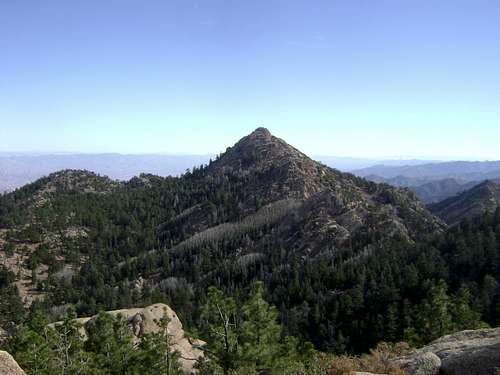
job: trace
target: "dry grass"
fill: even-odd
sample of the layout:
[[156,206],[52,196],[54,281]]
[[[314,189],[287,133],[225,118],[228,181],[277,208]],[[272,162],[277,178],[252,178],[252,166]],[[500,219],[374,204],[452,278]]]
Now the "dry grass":
[[327,375],[350,375],[356,371],[369,372],[378,374],[399,375],[407,375],[407,373],[392,362],[393,359],[402,355],[403,355],[409,351],[409,346],[404,343],[393,344],[381,343],[376,348],[371,350],[369,354],[364,355],[360,357],[342,356],[335,356],[329,360]]
[[340,356],[342,357],[337,357],[331,362],[327,371],[327,375],[351,375],[354,371],[354,363],[353,358],[344,356]]

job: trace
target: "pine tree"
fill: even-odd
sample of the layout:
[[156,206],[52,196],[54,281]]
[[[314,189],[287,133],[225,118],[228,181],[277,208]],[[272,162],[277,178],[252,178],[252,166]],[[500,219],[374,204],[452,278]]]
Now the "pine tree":
[[135,352],[132,340],[132,334],[130,329],[121,316],[115,318],[108,314],[101,312],[93,322],[87,324],[87,330],[88,338],[85,344],[85,349],[90,352],[94,353],[94,357],[95,367],[104,370],[108,373],[117,375],[126,373],[134,358]]
[[451,305],[450,298],[447,294],[447,286],[445,281],[441,280],[437,284],[430,289],[426,298],[418,307],[414,327],[405,330],[405,338],[410,344],[418,346],[450,333],[453,328],[451,312]]
[[203,332],[206,338],[209,343],[207,352],[208,356],[212,358],[219,363],[225,374],[228,374],[230,370],[236,368],[238,359],[238,340],[237,331],[238,327],[236,305],[232,298],[225,296],[223,292],[214,287],[209,287],[207,295],[207,303],[203,306],[201,315]]
[[242,323],[241,325],[240,342],[241,344],[239,349],[242,361],[254,362],[258,368],[272,367],[275,357],[279,350],[279,343],[281,328],[277,321],[278,315],[276,308],[268,304],[263,298],[264,288],[262,282],[257,282],[252,285],[252,289],[249,298],[242,307],[241,316]]
[[461,287],[453,299],[451,311],[453,322],[453,330],[458,331],[468,329],[475,329],[479,328],[481,324],[480,319],[480,314],[473,310],[470,306],[470,302],[471,298],[469,289],[465,287]]
[[73,319],[77,316],[70,310],[65,317],[63,322],[54,326],[54,329],[50,331],[54,335],[50,341],[54,343],[53,352],[54,350],[54,368],[58,374],[65,375],[77,375],[90,373],[92,358],[90,353],[84,351],[84,342],[80,332],[82,326]]
[[51,367],[54,357],[54,353],[48,339],[54,337],[47,332],[40,334],[27,325],[23,325],[18,328],[16,334],[10,341],[7,350],[14,356],[21,367],[30,374],[37,375],[50,375],[53,370]]
[[394,304],[389,305],[385,318],[385,339],[389,341],[394,341],[398,338],[399,324],[398,307],[396,303],[392,303]]
[[164,315],[160,320],[156,322],[160,331],[145,336],[140,343],[138,357],[134,369],[135,373],[143,375],[181,375],[182,373],[178,360],[180,355],[173,349],[172,338],[168,328],[170,321],[165,310]]

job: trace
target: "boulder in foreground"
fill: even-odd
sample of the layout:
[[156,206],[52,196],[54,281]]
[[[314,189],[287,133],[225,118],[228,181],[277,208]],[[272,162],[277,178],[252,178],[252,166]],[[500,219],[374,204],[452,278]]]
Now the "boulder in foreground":
[[[172,350],[178,352],[180,356],[179,363],[184,373],[189,374],[197,373],[194,367],[199,359],[201,359],[204,355],[201,349],[205,344],[203,341],[191,339],[186,336],[181,322],[174,311],[167,304],[158,303],[142,308],[135,308],[110,311],[106,312],[114,317],[121,315],[130,327],[134,336],[133,341],[140,342],[141,338],[148,334],[159,332],[161,328],[159,327],[158,323],[165,316],[169,319],[168,332],[171,336]],[[80,318],[74,320],[83,326],[82,334],[86,337],[86,328],[98,317],[93,315],[92,317]]]
[[4,351],[0,351],[0,375],[25,375],[25,373],[17,363],[15,360],[9,353]]
[[[500,368],[500,328],[494,329],[485,329],[464,331],[445,336],[420,349],[408,355],[397,360],[396,363],[412,375],[431,375],[435,374],[450,375],[460,375],[464,374],[473,375],[497,375]],[[437,362],[435,357],[438,357],[441,363],[437,368]],[[428,364],[427,371],[423,371]]]

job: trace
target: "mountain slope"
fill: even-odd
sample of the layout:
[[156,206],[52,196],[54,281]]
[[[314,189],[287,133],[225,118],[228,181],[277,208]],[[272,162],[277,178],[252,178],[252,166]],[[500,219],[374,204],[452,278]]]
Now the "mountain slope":
[[[27,245],[31,250],[15,263],[25,264],[40,246],[47,246],[53,270],[65,269],[66,259],[73,259],[73,272],[88,255],[111,252],[119,264],[136,257],[149,256],[153,247],[165,249],[155,253],[170,252],[181,258],[186,257],[180,249],[190,248],[188,255],[207,245],[216,246],[222,240],[231,240],[238,249],[231,254],[223,254],[236,262],[263,258],[260,249],[273,245],[299,255],[316,255],[349,245],[360,249],[373,246],[374,242],[398,239],[413,242],[424,234],[442,230],[443,224],[425,209],[410,191],[370,182],[325,166],[311,159],[279,138],[272,136],[267,129],[259,128],[228,149],[208,166],[194,170],[180,178],[165,178],[143,175],[123,184],[89,172],[69,170],[56,173],[2,197],[0,204],[0,222],[4,227],[0,240],[13,245],[17,249]],[[240,242],[255,235],[257,230],[266,234],[246,244]],[[23,267],[24,278],[28,278],[29,270]],[[71,244],[71,250],[63,249]]]
[[325,172],[326,168],[311,159],[279,138],[272,136],[268,129],[258,128],[251,134],[243,138],[232,147],[228,148],[217,160],[209,165],[207,169],[208,173],[213,175],[236,174],[244,174],[253,176],[252,180],[258,184],[248,186],[248,190],[253,190],[255,195],[264,195],[268,199],[273,199],[267,194],[271,191],[282,197],[306,198],[321,190],[320,178]]
[[119,183],[87,171],[67,170],[55,173],[0,197],[0,250],[0,264],[5,265],[17,275],[16,286],[27,305],[47,295],[41,288],[37,288],[37,283],[45,281],[49,275],[62,271],[73,273],[79,266],[80,254],[74,265],[64,264],[70,249],[76,253],[86,245],[89,229],[82,220],[75,220],[77,196],[84,200],[87,195],[103,197],[121,188]]
[[369,175],[364,178],[377,183],[385,183],[397,187],[406,187],[412,190],[423,203],[428,204],[436,203],[461,193],[481,183],[481,181],[469,181],[462,179],[452,178],[436,179],[433,177],[407,177],[399,175],[395,177],[385,178],[375,175]]
[[[389,277],[394,285],[400,281],[408,247],[428,236],[442,231],[445,225],[428,211],[411,191],[375,183],[332,169],[314,161],[265,129],[259,128],[232,147],[207,166],[196,168],[178,178],[163,178],[144,174],[125,183],[108,182],[101,187],[89,190],[84,181],[61,184],[67,188],[50,189],[41,205],[28,204],[46,187],[60,184],[45,180],[0,198],[0,222],[5,232],[5,240],[17,255],[23,251],[18,236],[27,224],[37,236],[29,239],[31,249],[22,261],[32,273],[32,285],[45,293],[47,309],[57,315],[57,306],[75,304],[79,315],[90,316],[101,310],[110,310],[153,302],[168,301],[191,324],[197,319],[209,286],[216,286],[235,295],[241,295],[255,279],[264,281],[271,302],[280,307],[284,324],[291,333],[305,337],[321,347],[341,347],[342,338],[357,351],[379,340],[381,331],[358,343],[362,330],[353,315],[364,313],[371,315],[362,324],[372,324],[376,316],[387,314],[385,301],[399,298],[393,288],[384,289],[383,297],[372,293],[373,287]],[[76,172],[66,171],[54,176],[55,181],[65,181]],[[367,309],[360,302],[354,311],[352,304],[366,294]],[[51,246],[44,246],[55,235],[64,240]],[[41,266],[47,271],[42,280],[34,275]]]
[[443,179],[445,180],[440,180],[428,182],[421,185],[410,187],[415,193],[419,199],[426,204],[430,204],[439,202],[463,192],[479,184],[479,182],[474,181],[465,183],[461,183],[454,179]]
[[443,201],[430,206],[430,210],[450,225],[456,224],[466,218],[471,218],[482,214],[486,212],[494,212],[500,204],[500,185],[493,181],[486,181],[454,197],[449,198]]
[[258,208],[281,200],[288,199],[302,202],[301,208],[295,211],[295,219],[298,226],[304,229],[312,237],[301,246],[318,251],[341,243],[375,227],[389,237],[399,236],[412,241],[423,232],[427,233],[440,228],[440,224],[419,202],[410,191],[371,183],[347,173],[343,173],[314,161],[282,140],[273,136],[266,129],[260,128],[237,143],[206,168],[208,178],[221,179],[230,178],[243,180],[238,193],[242,215],[255,212]]

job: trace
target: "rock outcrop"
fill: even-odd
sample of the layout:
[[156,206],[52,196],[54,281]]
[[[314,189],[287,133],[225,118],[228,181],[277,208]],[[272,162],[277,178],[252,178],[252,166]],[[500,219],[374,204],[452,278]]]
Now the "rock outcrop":
[[475,375],[494,375],[498,374],[500,367],[500,328],[488,329],[465,331],[445,336],[433,342],[427,346],[417,350],[404,357],[397,360],[396,363],[412,375],[433,375],[437,374],[448,375],[458,375],[462,374]]
[[4,351],[0,351],[0,375],[25,375],[25,373],[18,364],[15,360],[9,353]]
[[[159,303],[143,308],[137,308],[108,311],[107,313],[115,317],[121,315],[128,323],[134,336],[134,341],[138,342],[145,335],[158,332],[160,328],[157,323],[165,316],[170,320],[168,327],[168,331],[171,336],[172,342],[172,349],[178,352],[180,356],[179,361],[184,373],[188,374],[192,374],[196,373],[194,367],[198,360],[204,356],[203,352],[201,349],[205,344],[203,341],[191,339],[186,336],[181,322],[174,311],[167,305]],[[83,329],[82,335],[86,335],[86,328],[95,320],[97,316],[81,318],[75,320],[82,325]]]
[[419,352],[414,352],[402,358],[397,360],[397,365],[408,373],[412,375],[438,375],[442,364],[441,360],[435,353],[431,352]]

